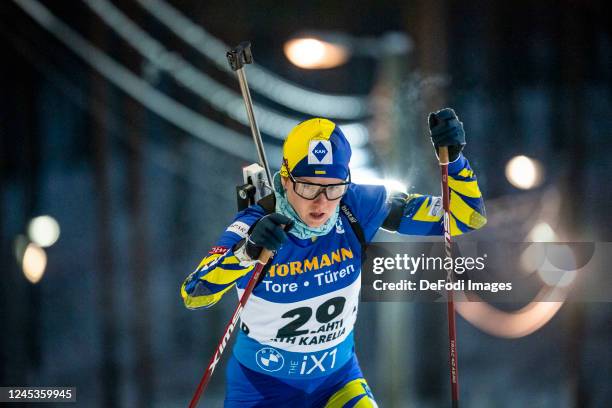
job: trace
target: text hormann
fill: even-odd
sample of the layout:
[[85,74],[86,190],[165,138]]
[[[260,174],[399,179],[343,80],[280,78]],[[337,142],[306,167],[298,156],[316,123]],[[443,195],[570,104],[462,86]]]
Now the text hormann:
[[294,261],[282,264],[276,264],[271,266],[269,272],[269,277],[280,276],[295,275],[330,266],[335,263],[343,262],[344,260],[353,258],[353,253],[351,249],[345,248],[339,248],[337,250],[301,261]]

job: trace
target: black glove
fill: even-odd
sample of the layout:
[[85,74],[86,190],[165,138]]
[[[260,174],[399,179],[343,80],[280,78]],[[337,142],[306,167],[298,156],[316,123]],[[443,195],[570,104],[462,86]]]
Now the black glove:
[[463,128],[463,124],[458,118],[453,109],[449,108],[446,108],[429,114],[428,121],[430,131],[431,139],[437,154],[439,146],[448,146],[449,158],[451,162],[457,159],[460,153],[463,149],[466,143],[465,138],[465,133]]
[[293,221],[284,215],[277,213],[273,213],[263,217],[254,224],[249,235],[244,244],[246,253],[250,259],[254,260],[258,259],[263,248],[273,251],[278,250],[287,239],[286,231],[289,231],[293,225]]

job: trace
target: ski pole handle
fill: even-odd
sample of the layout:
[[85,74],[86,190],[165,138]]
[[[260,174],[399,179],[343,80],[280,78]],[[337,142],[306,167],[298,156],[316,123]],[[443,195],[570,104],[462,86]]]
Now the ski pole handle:
[[245,65],[253,63],[253,57],[250,42],[241,42],[238,46],[227,52],[226,56],[231,69],[236,72],[239,82],[253,139],[256,147],[260,164],[265,170],[268,185],[271,191],[273,187],[272,175],[270,171],[261,136],[256,120],[252,101],[245,72]]
[[440,165],[444,164],[448,164],[449,162],[449,158],[448,147],[446,146],[442,146],[438,147],[438,156]]
[[265,266],[273,255],[273,252],[265,248],[263,248],[259,258],[258,261]]

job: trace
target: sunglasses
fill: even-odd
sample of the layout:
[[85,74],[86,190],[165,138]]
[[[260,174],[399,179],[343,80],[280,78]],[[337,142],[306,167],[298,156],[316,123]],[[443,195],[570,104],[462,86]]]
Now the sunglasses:
[[284,160],[284,164],[290,179],[293,185],[293,189],[296,194],[301,197],[308,200],[315,200],[322,192],[328,200],[333,201],[339,199],[345,195],[351,182],[350,169],[349,172],[347,181],[341,183],[329,184],[322,184],[307,182],[296,180],[289,170],[286,160]]

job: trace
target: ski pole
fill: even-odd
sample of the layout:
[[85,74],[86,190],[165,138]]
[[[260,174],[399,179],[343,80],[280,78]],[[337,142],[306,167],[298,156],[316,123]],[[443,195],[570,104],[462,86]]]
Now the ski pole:
[[[455,312],[453,296],[453,289],[448,291],[447,309],[448,317],[449,343],[449,353],[450,375],[452,403],[452,408],[459,408],[458,367],[458,356],[456,338]],[[452,257],[451,237],[450,228],[450,202],[448,180],[448,170],[449,158],[447,146],[441,146],[438,150],[439,162],[441,170],[441,177],[442,195],[444,215],[444,230],[445,254],[447,258]],[[453,283],[453,272],[452,267],[447,270],[447,282]]]
[[250,42],[241,42],[238,46],[233,49],[228,51],[226,55],[231,68],[237,73],[242,95],[244,100],[251,131],[257,150],[258,156],[260,163],[265,170],[268,184],[272,190],[272,177],[263,145],[261,135],[256,122],[252,101],[245,73],[245,65],[253,62]]
[[[272,252],[264,248],[260,256],[252,276],[248,282],[246,287],[217,347],[199,384],[189,405],[189,408],[195,408],[201,396],[205,390],[226,346],[248,300],[254,288],[259,281],[260,276],[265,266],[272,255]],[[226,56],[231,67],[237,73],[247,113],[252,134],[257,150],[260,163],[265,170],[268,184],[272,190],[272,179],[261,137],[255,118],[252,102],[244,69],[244,65],[252,63],[253,59],[249,42],[242,42],[235,48],[227,52]]]
[[250,279],[231,318],[217,347],[215,352],[211,358],[204,374],[198,385],[193,397],[188,408],[193,408],[197,407],[198,402],[209,382],[216,367],[219,362],[224,351],[243,311],[247,301],[258,281],[263,269],[272,255],[272,252],[264,248],[260,256],[257,264],[254,270],[253,275]]

